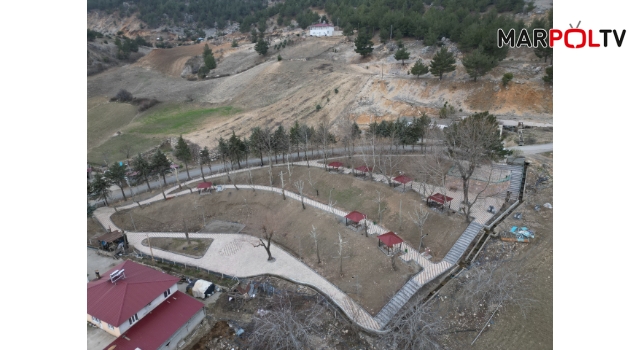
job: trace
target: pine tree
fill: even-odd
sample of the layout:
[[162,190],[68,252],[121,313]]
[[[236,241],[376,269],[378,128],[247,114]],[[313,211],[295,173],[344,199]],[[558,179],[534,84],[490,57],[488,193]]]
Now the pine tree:
[[212,70],[216,68],[217,66],[217,64],[213,55],[209,55],[204,58],[204,60],[205,66],[210,70]]
[[404,66],[404,60],[409,59],[410,55],[410,53],[403,47],[401,47],[401,48],[397,50],[394,56],[395,59],[397,60],[401,60],[402,62],[402,66]]
[[193,158],[189,147],[186,142],[180,134],[177,145],[175,149],[174,154],[179,161],[183,162],[184,165],[187,171],[188,179],[191,179],[189,174],[188,163]]
[[139,153],[137,157],[134,159],[133,164],[134,171],[138,173],[136,177],[144,179],[148,187],[149,191],[151,190],[150,183],[149,185],[148,177],[151,173],[152,170],[150,165],[146,159]]
[[266,41],[264,39],[260,38],[254,47],[255,50],[258,54],[263,56],[266,55],[266,54],[268,50],[268,45]]
[[483,53],[482,49],[478,49],[469,54],[465,55],[462,61],[462,63],[465,68],[467,72],[474,80],[474,82],[477,81],[477,78],[486,74],[494,67],[491,57]]
[[208,55],[209,56],[212,56],[213,52],[212,51],[208,45],[209,44],[205,44],[203,52],[203,58],[206,59]]
[[211,170],[210,165],[210,160],[211,162],[209,151],[207,147],[205,145],[205,149],[200,150],[199,157],[199,161],[201,173],[203,180],[204,181],[205,181],[205,177],[203,171],[203,165],[205,164],[209,165],[209,167],[210,171]]
[[542,78],[543,80],[544,81],[552,85],[552,78],[553,74],[552,70],[552,66],[545,68],[546,75]]
[[167,158],[165,154],[158,148],[156,152],[152,157],[150,166],[151,166],[153,172],[156,173],[161,174],[163,178],[164,185],[167,185],[165,175],[168,168],[169,170],[171,163]]
[[418,59],[417,61],[412,67],[410,71],[411,73],[412,74],[417,76],[418,79],[420,75],[422,75],[427,74],[429,70],[429,66],[424,65],[421,59]]
[[109,205],[107,200],[110,196],[110,191],[111,181],[103,175],[98,173],[94,178],[92,182],[90,187],[91,191],[88,198],[96,200],[101,198],[104,199],[106,205]]
[[439,76],[440,81],[444,73],[451,72],[455,70],[455,59],[452,53],[447,51],[447,49],[443,47],[442,49],[435,54],[430,64],[430,70],[433,75]]
[[109,170],[106,176],[109,181],[114,184],[118,186],[121,190],[125,202],[127,198],[123,189],[125,181],[126,171],[125,166],[121,165],[116,161],[112,166],[109,167]]
[[373,42],[371,41],[371,37],[367,34],[365,29],[363,29],[358,32],[358,35],[355,41],[355,52],[360,54],[363,57],[365,57],[372,53],[373,49]]

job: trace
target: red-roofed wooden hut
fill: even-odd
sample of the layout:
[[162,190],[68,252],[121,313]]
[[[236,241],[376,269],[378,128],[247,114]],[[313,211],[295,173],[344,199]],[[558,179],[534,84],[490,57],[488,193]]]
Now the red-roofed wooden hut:
[[365,165],[358,167],[353,170],[358,171],[359,171],[363,173],[364,174],[372,171],[373,169]]
[[432,195],[427,198],[427,202],[428,206],[431,203],[436,203],[443,207],[448,203],[448,207],[450,208],[451,202],[454,198],[446,196],[440,193],[435,193],[437,194]]
[[206,192],[210,192],[212,188],[212,183],[210,182],[202,182],[197,185],[198,192],[201,193],[202,191]]
[[341,167],[343,167],[343,163],[341,162],[339,162],[335,161],[337,162],[332,162],[327,165],[330,167],[335,169],[333,170],[336,170],[340,168]]
[[398,248],[397,244],[398,245],[404,241],[392,231],[386,233],[379,236],[378,235],[379,242],[378,246],[382,248],[382,244],[383,245],[387,248],[387,254],[389,254]]
[[366,215],[361,213],[357,211],[353,211],[351,212],[345,216],[345,222],[346,226],[348,224],[348,220],[354,221],[357,224],[364,219],[366,219]]
[[[394,178],[392,180],[403,184],[403,191],[405,188],[406,183],[408,183],[412,182],[412,179],[404,175],[401,175]],[[411,187],[412,189],[412,184]]]

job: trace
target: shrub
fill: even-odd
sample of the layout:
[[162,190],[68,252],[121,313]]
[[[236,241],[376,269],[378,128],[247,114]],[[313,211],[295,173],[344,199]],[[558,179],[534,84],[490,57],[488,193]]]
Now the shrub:
[[505,73],[502,78],[503,87],[504,86],[506,87],[509,82],[513,79],[513,74],[511,73]]
[[121,102],[128,102],[133,100],[133,96],[131,93],[124,89],[122,89],[116,94],[115,99],[116,101]]
[[335,95],[336,93],[337,95],[339,91],[336,87],[334,90]]
[[232,42],[231,47],[235,47],[234,48],[239,46],[237,41],[234,39]]
[[277,58],[278,61],[281,61],[282,59],[281,55],[278,55]]
[[317,104],[316,107],[316,111],[319,111],[321,108],[320,104]]

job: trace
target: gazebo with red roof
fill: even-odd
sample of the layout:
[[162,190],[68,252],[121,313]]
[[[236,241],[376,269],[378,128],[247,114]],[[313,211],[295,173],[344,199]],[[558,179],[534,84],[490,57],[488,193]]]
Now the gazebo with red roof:
[[332,162],[327,165],[332,168],[337,169],[343,166],[343,163],[341,162],[334,161],[336,162]]
[[393,232],[391,232],[391,231],[386,233],[379,236],[378,235],[379,242],[378,246],[381,247],[383,245],[387,247],[387,254],[391,253],[390,252],[390,247],[392,252],[393,251],[395,246],[403,242],[403,240]]
[[361,213],[357,211],[353,211],[351,212],[345,216],[345,223],[347,226],[349,220],[356,222],[356,224],[363,220],[364,219],[366,219],[366,215]]
[[200,194],[201,191],[208,191],[210,192],[212,187],[212,183],[210,182],[202,182],[197,185],[197,188]]
[[364,174],[372,171],[373,169],[365,165],[363,165],[354,169],[355,170],[362,172]]
[[[403,184],[403,191],[405,188],[406,183],[408,183],[412,182],[412,179],[404,175],[400,175],[392,179],[392,180]],[[411,187],[412,189],[412,184]]]
[[429,202],[434,202],[439,204],[442,206],[446,205],[447,202],[450,209],[451,202],[454,198],[446,196],[440,193],[437,193],[432,195],[427,198],[427,204],[429,204]]

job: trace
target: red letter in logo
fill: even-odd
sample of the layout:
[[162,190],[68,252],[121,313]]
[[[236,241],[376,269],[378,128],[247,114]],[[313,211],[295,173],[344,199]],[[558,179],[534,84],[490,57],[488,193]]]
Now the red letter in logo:
[[[577,29],[575,28],[573,29],[568,29],[565,33],[564,42],[566,47],[571,48],[581,48],[585,46],[586,44],[587,39],[585,31],[581,29]],[[582,40],[580,44],[576,46],[576,45],[569,44],[568,40],[570,32],[571,33],[580,33],[582,36]]]
[[[550,29],[549,34],[550,39],[549,41],[549,45],[552,49],[554,46],[554,41],[560,40],[562,37],[562,31],[555,29]],[[557,36],[555,35],[553,34],[557,34]]]
[[592,30],[589,30],[589,47],[600,47],[600,44],[598,43],[593,43],[592,38],[593,40],[592,34]]

